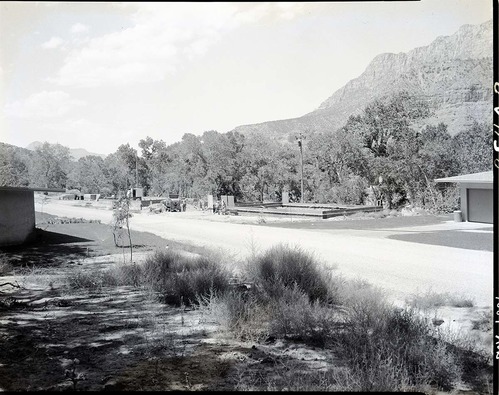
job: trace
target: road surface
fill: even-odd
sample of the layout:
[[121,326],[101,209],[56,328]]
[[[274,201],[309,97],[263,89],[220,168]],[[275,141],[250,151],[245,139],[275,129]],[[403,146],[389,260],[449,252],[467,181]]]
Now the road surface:
[[[360,230],[344,229],[294,229],[278,228],[252,224],[237,223],[236,217],[218,217],[215,222],[212,213],[173,213],[151,214],[145,210],[131,217],[130,225],[133,230],[151,232],[162,237],[223,250],[232,255],[236,263],[248,256],[255,250],[261,251],[279,243],[296,245],[310,252],[328,265],[336,267],[338,272],[348,278],[361,278],[383,288],[392,300],[402,300],[411,295],[429,291],[454,293],[473,298],[477,306],[491,306],[493,299],[493,252],[417,243],[387,238],[391,235],[407,232],[431,231],[435,229],[459,230],[465,232],[483,232],[484,224],[450,222],[442,224],[399,229],[364,229]],[[103,223],[111,223],[112,211],[81,206],[54,200],[41,205],[36,202],[36,210],[55,215],[99,220]]]

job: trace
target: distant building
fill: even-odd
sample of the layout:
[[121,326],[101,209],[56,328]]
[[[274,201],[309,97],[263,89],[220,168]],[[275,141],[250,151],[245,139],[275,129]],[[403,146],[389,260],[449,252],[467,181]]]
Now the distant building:
[[471,222],[493,223],[493,171],[475,173],[445,178],[435,179],[436,183],[454,183],[459,185],[460,191],[460,204],[463,220]]
[[137,199],[142,199],[144,195],[143,190],[143,188],[139,187],[136,187],[129,189],[126,196],[134,200]]
[[65,192],[65,189],[29,188],[0,186],[0,246],[16,245],[25,243],[33,237],[35,228],[34,191],[49,192]]

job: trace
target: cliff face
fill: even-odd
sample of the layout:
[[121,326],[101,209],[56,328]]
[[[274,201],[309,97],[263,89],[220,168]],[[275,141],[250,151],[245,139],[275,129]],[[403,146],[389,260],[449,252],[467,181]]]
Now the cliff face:
[[433,111],[432,117],[424,122],[428,124],[447,123],[449,132],[454,135],[470,126],[474,120],[481,122],[492,122],[492,104],[493,68],[492,49],[493,25],[491,20],[480,25],[464,25],[453,35],[439,37],[428,46],[416,48],[406,53],[387,53],[376,56],[363,73],[357,78],[350,81],[321,104],[318,109],[298,118],[237,127],[235,131],[243,133],[258,131],[283,136],[308,130],[313,131],[337,129],[344,125],[350,115],[357,114],[371,101],[377,98],[394,94],[402,90],[407,90],[419,98],[429,102]]

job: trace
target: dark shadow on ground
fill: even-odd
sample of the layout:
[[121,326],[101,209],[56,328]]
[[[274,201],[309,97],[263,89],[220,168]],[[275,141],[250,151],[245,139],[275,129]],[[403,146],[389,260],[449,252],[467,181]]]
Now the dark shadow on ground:
[[69,260],[74,260],[88,255],[88,243],[93,241],[92,240],[63,233],[53,232],[36,228],[34,238],[28,243],[21,245],[4,247],[0,248],[0,252],[7,254],[9,261],[13,266],[38,264],[46,266],[58,265]]
[[[404,233],[388,236],[389,239],[425,244],[436,245],[473,250],[493,251],[493,233],[472,232],[459,230],[442,230],[440,231],[424,232],[408,233]],[[485,228],[481,230],[491,230],[491,228]]]
[[[76,384],[76,390],[94,390],[111,389],[114,385],[110,381],[132,366],[161,358],[187,358],[193,347],[198,344],[202,335],[201,328],[186,336],[180,333],[180,310],[167,307],[149,300],[144,293],[129,287],[103,289],[95,292],[77,291],[62,294],[56,290],[28,292],[24,290],[14,295],[21,301],[30,299],[28,303],[22,303],[17,307],[1,313],[3,322],[0,329],[0,387],[5,391],[57,390],[72,389],[73,383],[65,377],[65,371],[71,361],[77,358],[76,373],[84,373],[85,379]],[[149,376],[154,376],[153,370]]]

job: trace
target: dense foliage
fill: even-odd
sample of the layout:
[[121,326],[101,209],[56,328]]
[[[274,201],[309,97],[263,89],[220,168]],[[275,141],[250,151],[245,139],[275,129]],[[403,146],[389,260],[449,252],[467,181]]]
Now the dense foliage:
[[[207,131],[199,136],[188,133],[178,142],[168,145],[163,141],[147,137],[139,141],[140,153],[126,143],[104,159],[97,156],[87,156],[76,161],[71,158],[69,149],[58,144],[45,143],[31,151],[0,143],[0,185],[51,187],[78,189],[83,193],[118,194],[135,185],[144,187],[146,195],[160,196],[170,192],[186,197],[200,198],[210,194],[217,196],[224,194],[234,195],[238,201],[279,201],[284,193],[289,193],[290,201],[300,201],[300,151],[292,135],[286,142],[262,133],[242,135],[236,132],[222,133]],[[434,179],[453,175],[490,170],[492,161],[492,136],[489,125],[476,123],[468,130],[454,135],[444,123],[434,127],[424,123],[431,114],[431,108],[424,102],[417,100],[404,91],[397,95],[372,102],[357,115],[351,116],[342,129],[324,132],[306,131],[303,149],[304,175],[304,197],[306,202],[356,204],[382,202],[387,208],[395,208],[409,203],[415,206],[438,209],[452,209],[455,199],[448,189],[437,188]]]

